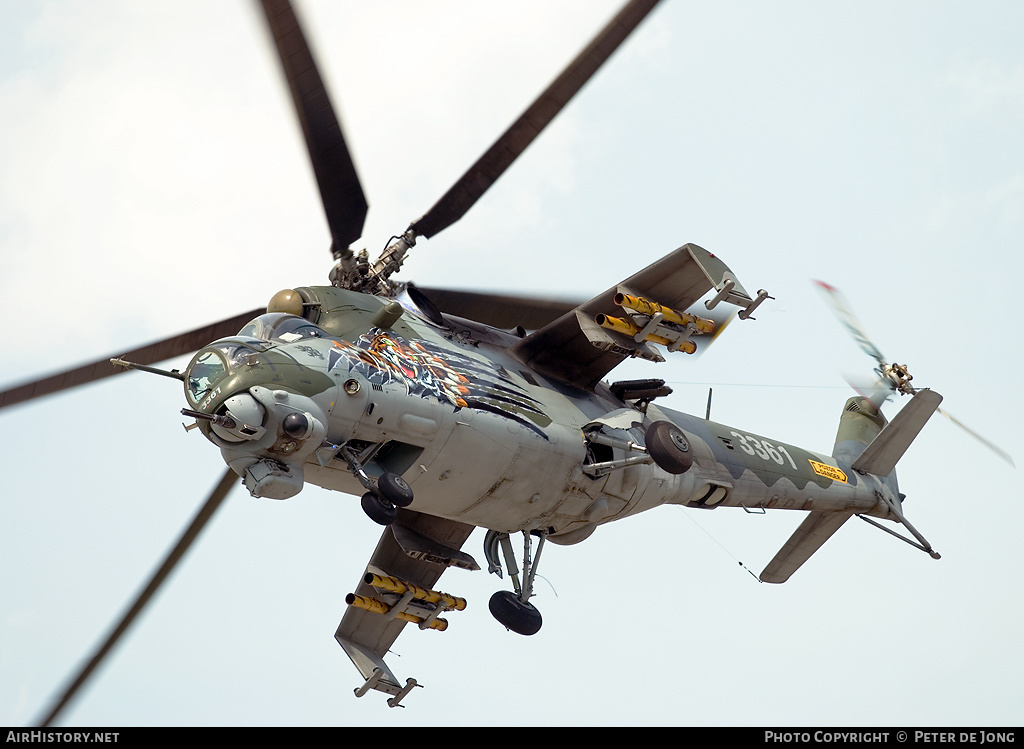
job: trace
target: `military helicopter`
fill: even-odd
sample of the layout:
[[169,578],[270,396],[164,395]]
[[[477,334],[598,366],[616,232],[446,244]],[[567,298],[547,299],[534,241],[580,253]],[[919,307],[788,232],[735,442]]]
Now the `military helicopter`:
[[[389,527],[384,535],[417,530],[416,521],[402,522],[410,516],[392,506],[409,502],[402,486],[391,479],[423,464],[431,472],[422,453],[410,455],[422,446],[396,439],[388,441],[351,438],[344,442],[327,439],[332,415],[323,411],[324,406],[302,402],[305,408],[283,408],[279,401],[257,399],[226,405],[232,395],[216,392],[219,382],[213,375],[219,366],[223,375],[236,367],[264,369],[282,365],[273,358],[280,352],[294,358],[302,350],[312,363],[318,351],[326,364],[326,374],[330,376],[339,368],[347,377],[339,382],[338,400],[361,398],[371,392],[385,393],[369,415],[386,421],[392,437],[412,432],[434,429],[429,420],[455,432],[459,422],[444,422],[451,415],[508,429],[516,427],[517,452],[528,453],[537,444],[546,452],[553,436],[559,438],[555,444],[568,447],[569,435],[547,432],[550,425],[540,425],[552,403],[531,397],[533,384],[520,372],[525,385],[508,366],[498,370],[486,354],[488,346],[507,350],[524,342],[539,342],[544,336],[532,338],[526,327],[499,335],[497,331],[458,321],[459,316],[446,312],[437,317],[429,304],[443,295],[424,291],[417,301],[415,288],[411,307],[400,309],[385,303],[373,308],[355,308],[355,316],[370,324],[358,336],[338,333],[337,324],[330,319],[331,308],[353,307],[352,297],[341,292],[355,292],[343,284],[342,291],[298,289],[275,304],[273,318],[262,318],[239,339],[237,333],[227,337],[242,348],[244,360],[237,362],[216,345],[201,352],[183,374],[191,394],[189,415],[198,419],[199,429],[221,441],[217,444],[230,454],[251,452],[252,445],[268,436],[266,413],[271,413],[280,424],[276,437],[296,442],[296,448],[282,444],[277,451],[303,459],[301,463],[278,460],[275,465],[264,465],[260,460],[244,468],[252,493],[264,496],[284,495],[295,488],[294,476],[304,463],[316,470],[344,464],[340,470],[359,484],[350,483],[357,493],[365,489],[363,501],[371,518]],[[699,475],[700,460],[688,463],[687,457],[699,442],[670,428],[658,430],[657,424],[676,424],[672,418],[653,421],[652,415],[670,413],[659,408],[656,400],[665,396],[665,385],[634,380],[611,383],[597,400],[603,410],[593,419],[578,425],[583,436],[575,446],[585,448],[587,455],[571,456],[586,478],[579,482],[606,482],[612,477],[621,478],[634,469],[654,472],[661,480],[678,483]],[[673,347],[685,342],[682,327],[701,324],[699,320],[663,323],[667,315],[682,319],[678,307],[689,306],[681,303],[651,305],[651,298],[662,299],[651,279],[661,280],[673,266],[661,264],[628,279],[599,296],[601,307],[589,306],[573,317],[580,330],[591,332],[604,347],[602,356],[658,356],[651,343]],[[798,462],[811,483],[817,477],[837,482],[836,470],[842,470],[825,456],[806,458],[792,446],[731,430],[725,436],[713,434],[710,444],[732,442],[732,452],[764,462],[749,461],[755,467],[773,463],[797,469]],[[752,312],[757,300],[767,298],[767,294],[748,295],[716,257],[691,244],[671,256],[684,275],[693,272],[699,284],[710,284],[719,302],[737,304],[743,313]],[[584,513],[567,526],[538,528],[538,540],[578,540],[603,521],[600,515]],[[599,386],[590,382],[572,381],[566,371],[551,362],[533,365],[527,355],[524,372],[544,383],[567,382],[588,393]],[[452,562],[465,561],[453,544],[427,549],[406,537],[410,547],[402,547],[409,559]],[[727,506],[729,498],[742,501],[735,487],[707,481],[708,489],[693,501],[706,506]],[[527,609],[529,569],[524,571],[524,584],[515,598],[503,597],[514,607],[505,622],[512,628],[530,628],[532,619],[525,623],[518,617]],[[445,409],[441,418],[432,412],[416,413],[400,408],[388,416],[389,398],[404,389],[403,404],[406,398]],[[392,690],[397,685],[376,662],[365,687]],[[414,592],[409,610],[437,614],[437,603]],[[413,480],[404,487],[414,490],[409,512],[416,511],[418,501],[429,501],[430,493],[417,491],[421,481]],[[342,635],[341,639],[355,661],[364,656],[353,640]],[[914,396],[920,406],[910,410],[918,417],[932,405],[929,397]],[[514,485],[535,477],[511,472],[503,485]],[[374,595],[388,599],[395,591],[381,592],[385,585],[363,583],[377,589]],[[603,327],[601,319],[628,327],[632,324],[636,330]],[[357,614],[367,621],[381,621],[386,615]],[[645,335],[662,339],[634,340],[648,326],[654,326]],[[492,537],[498,548],[507,547],[506,537]],[[537,344],[540,352],[546,354],[554,347]],[[632,344],[611,334],[626,335],[634,339]],[[303,315],[309,315],[296,327],[287,328]],[[327,303],[323,300],[337,292],[337,299]],[[487,555],[489,563],[497,558],[492,550]],[[587,337],[587,344],[594,347],[595,338]],[[618,405],[618,409],[606,410],[608,403]],[[665,478],[658,470],[669,476],[686,477],[682,479]],[[404,427],[396,422],[409,415]],[[815,464],[829,476],[812,470]],[[537,330],[545,331],[546,325],[536,325]],[[553,419],[556,429],[563,422]],[[331,353],[337,355],[332,368]],[[329,348],[317,349],[320,344],[327,344]],[[490,496],[501,499],[494,490]],[[695,491],[685,492],[692,499]],[[235,346],[230,356],[238,354]],[[265,413],[258,418],[261,407]],[[398,470],[411,460],[408,467]]]

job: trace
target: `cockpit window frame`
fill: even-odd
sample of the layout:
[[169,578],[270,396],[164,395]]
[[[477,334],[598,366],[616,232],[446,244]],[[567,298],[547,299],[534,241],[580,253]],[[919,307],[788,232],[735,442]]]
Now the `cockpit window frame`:
[[[185,385],[186,397],[193,406],[197,406],[213,391],[217,384],[225,379],[231,373],[231,367],[225,355],[222,351],[211,344],[196,354],[186,370]],[[199,358],[213,354],[220,363],[221,374],[215,379],[208,378],[206,389],[196,395],[198,385],[193,377],[193,370],[195,366],[201,363]]]
[[[188,401],[194,406],[199,406],[219,384],[231,376],[238,373],[239,369],[257,364],[260,354],[272,348],[272,344],[262,339],[242,335],[219,340],[205,346],[192,359],[185,371],[185,390]],[[221,374],[214,379],[209,379],[206,389],[196,395],[197,386],[193,384],[194,379],[192,376],[194,367],[200,363],[200,357],[213,353],[219,361]]]
[[242,328],[240,335],[272,345],[287,344],[312,338],[321,339],[327,339],[331,338],[330,334],[318,325],[303,317],[286,313],[266,313],[255,318]]

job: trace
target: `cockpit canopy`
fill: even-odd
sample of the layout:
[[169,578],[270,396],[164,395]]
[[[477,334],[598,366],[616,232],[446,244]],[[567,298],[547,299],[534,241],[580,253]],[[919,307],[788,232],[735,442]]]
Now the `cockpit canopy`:
[[330,337],[325,331],[304,318],[284,313],[267,313],[256,318],[242,328],[239,335],[212,343],[203,348],[193,359],[186,370],[185,390],[190,403],[195,406],[201,404],[232,371],[256,364],[260,354],[280,343],[291,343],[302,339]]
[[241,329],[239,337],[250,337],[273,343],[291,343],[295,341],[310,338],[324,338],[329,337],[326,331],[304,318],[285,313],[267,313],[256,318]]
[[255,363],[254,358],[268,347],[266,342],[253,338],[248,340],[237,338],[218,341],[205,347],[193,358],[186,371],[185,388],[189,401],[194,405],[198,405],[214,390],[215,386],[227,377],[232,370]]

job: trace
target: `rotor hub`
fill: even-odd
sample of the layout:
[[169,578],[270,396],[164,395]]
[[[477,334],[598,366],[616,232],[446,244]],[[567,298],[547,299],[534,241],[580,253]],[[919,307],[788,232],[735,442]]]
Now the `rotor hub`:
[[913,377],[909,372],[907,365],[902,365],[894,362],[888,365],[884,365],[881,370],[882,375],[891,381],[895,389],[904,394],[913,394],[917,391],[910,383]]

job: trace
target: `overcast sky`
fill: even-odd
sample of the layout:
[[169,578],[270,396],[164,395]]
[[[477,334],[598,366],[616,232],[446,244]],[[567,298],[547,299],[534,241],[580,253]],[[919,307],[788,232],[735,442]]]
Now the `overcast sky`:
[[[666,0],[554,124],[460,223],[416,247],[402,273],[421,284],[588,298],[689,241],[722,256],[747,288],[773,294],[752,321],[736,322],[704,357],[621,367],[613,377],[663,377],[676,389],[665,405],[702,416],[713,386],[713,420],[829,454],[851,373],[869,373],[872,363],[850,340],[809,281],[819,277],[841,288],[879,349],[945,397],[944,408],[1023,462],[1019,284],[1024,268],[1024,8],[1018,2],[702,3]],[[424,684],[396,711],[378,693],[353,698],[360,678],[332,635],[380,532],[351,497],[309,487],[289,501],[256,500],[237,489],[163,591],[62,720],[65,725],[1020,725],[1024,655],[1018,549],[1023,520],[1021,474],[939,416],[934,418],[897,467],[909,518],[943,556],[938,561],[854,519],[783,586],[762,585],[752,576],[762,569],[802,520],[799,513],[662,508],[601,528],[582,545],[545,549],[535,601],[546,623],[532,639],[508,633],[487,613],[486,598],[508,583],[483,572],[448,571],[438,587],[470,600],[444,633],[406,630],[387,659],[395,674]],[[260,20],[249,2],[7,2],[0,4],[0,301],[4,328],[0,383],[12,383],[258,307],[280,288],[327,283],[329,238],[297,126]],[[183,394],[173,381],[134,373],[0,414],[5,480],[0,495],[0,724],[31,724],[134,594],[225,470],[217,449],[182,425]],[[373,253],[430,207],[617,9],[615,0],[497,3],[384,1],[299,3],[371,204],[363,242]],[[482,529],[464,547],[481,562]]]

